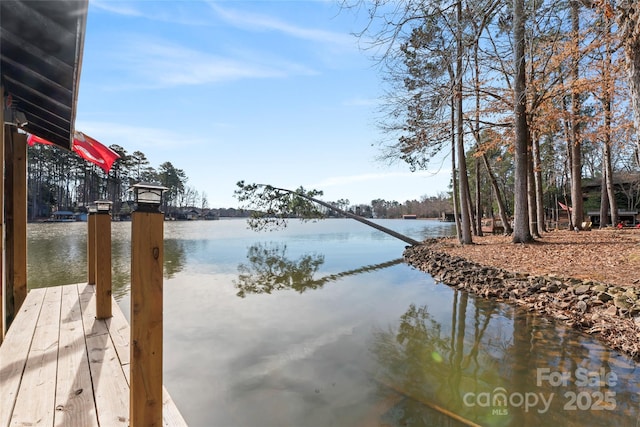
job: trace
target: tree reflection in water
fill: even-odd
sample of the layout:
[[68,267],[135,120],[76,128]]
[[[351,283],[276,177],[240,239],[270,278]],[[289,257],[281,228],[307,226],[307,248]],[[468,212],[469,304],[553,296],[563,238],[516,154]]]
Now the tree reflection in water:
[[[379,386],[381,396],[398,395],[398,403],[381,418],[387,424],[420,426],[443,425],[533,426],[544,425],[583,426],[634,425],[638,414],[637,403],[639,376],[634,363],[595,343],[593,339],[524,311],[456,291],[452,297],[451,324],[434,318],[427,306],[411,304],[396,325],[390,325],[388,330],[375,330],[370,348],[376,362],[372,376]],[[619,380],[614,384],[580,385],[576,369],[596,375],[613,372]],[[566,384],[558,385],[538,378],[538,369],[567,374]],[[543,396],[549,403],[546,409],[541,401],[527,409],[519,403],[518,396],[527,396],[533,404],[534,395]],[[615,405],[605,404],[600,394],[613,393]],[[580,407],[571,401],[572,396],[581,396]],[[512,400],[504,406],[498,398],[502,396]]]
[[259,242],[249,247],[246,257],[249,263],[243,263],[238,266],[238,279],[233,281],[234,285],[238,290],[237,296],[243,298],[248,294],[270,294],[274,291],[290,289],[302,293],[308,290],[321,288],[326,283],[348,276],[378,270],[402,263],[403,259],[397,259],[378,264],[364,266],[359,268],[325,276],[315,279],[314,276],[325,261],[324,255],[313,253],[302,254],[298,259],[289,259],[287,253],[287,245],[276,243],[265,244]]
[[383,389],[392,390],[407,398],[402,403],[402,409],[390,413],[394,420],[385,420],[393,425],[402,425],[412,419],[411,425],[475,425],[465,417],[473,418],[473,414],[463,408],[460,391],[471,383],[477,383],[479,374],[484,382],[498,385],[500,377],[496,370],[490,368],[495,365],[488,360],[483,361],[479,351],[481,341],[491,317],[491,311],[481,313],[476,306],[476,319],[471,346],[465,353],[465,335],[468,294],[456,292],[454,293],[450,330],[434,319],[426,305],[418,306],[412,303],[401,317],[397,329],[379,330],[374,332],[372,350],[378,362],[374,377]]
[[295,260],[287,259],[287,244],[266,244],[258,243],[249,247],[246,257],[249,263],[238,265],[238,279],[234,281],[234,285],[238,291],[237,296],[243,298],[248,294],[260,294],[265,293],[270,294],[274,291],[288,289],[293,289],[301,293],[308,289],[314,289],[320,285],[314,283],[313,276],[324,262],[324,256],[320,254],[306,254]]

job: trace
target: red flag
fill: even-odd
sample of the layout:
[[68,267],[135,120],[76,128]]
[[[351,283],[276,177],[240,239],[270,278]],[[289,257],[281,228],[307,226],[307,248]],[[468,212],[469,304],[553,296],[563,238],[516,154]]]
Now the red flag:
[[120,156],[113,150],[81,132],[75,132],[73,143],[73,150],[85,159],[99,166],[107,173],[108,173],[112,165]]
[[29,146],[33,146],[36,143],[44,144],[49,145],[54,145],[52,142],[31,134],[28,134],[27,142]]
[[566,205],[560,202],[558,202],[558,203],[562,209],[563,210],[567,211],[571,211],[571,207],[569,207]]
[[[90,137],[81,132],[75,131],[72,149],[73,151],[86,160],[95,164],[108,173],[114,163],[120,156],[114,151]],[[54,145],[51,142],[37,136],[29,134],[27,141],[31,146],[35,143]]]

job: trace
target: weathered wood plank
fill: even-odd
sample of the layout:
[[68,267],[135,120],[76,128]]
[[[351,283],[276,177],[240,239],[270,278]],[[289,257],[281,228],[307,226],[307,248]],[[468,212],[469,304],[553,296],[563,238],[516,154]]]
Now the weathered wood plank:
[[63,287],[60,323],[60,333],[58,363],[58,382],[56,392],[54,426],[83,427],[98,426],[96,410],[93,394],[91,378],[85,343],[84,332],[77,285],[68,285]]
[[[112,302],[114,317],[106,321],[96,320],[93,300],[94,286],[79,284],[31,290],[0,348],[0,427],[11,425],[100,426],[128,425],[129,421],[129,344],[130,330],[125,317],[115,301]],[[183,426],[187,425],[164,386],[162,392],[163,426]]]
[[62,287],[52,287],[46,289],[41,312],[36,325],[33,341],[29,353],[22,380],[11,419],[11,426],[47,426],[53,424],[57,369],[59,327]]
[[96,309],[95,286],[91,285],[81,286],[78,287],[80,304],[82,315],[85,337],[108,334],[108,330],[104,321],[96,318]]
[[90,336],[86,338],[90,367],[94,388],[94,393],[100,426],[129,426],[129,388],[112,342],[108,334],[101,335]]
[[[5,223],[4,207],[5,193],[5,180],[0,178],[0,238],[0,250],[0,254],[5,254],[5,248],[4,229]],[[5,170],[5,137],[4,114],[4,106],[0,110],[0,139],[0,176],[4,178]],[[4,282],[0,280],[0,345],[3,341],[6,330],[6,325],[4,307]],[[4,277],[5,272],[3,262],[0,262],[0,277]],[[0,93],[4,94],[4,88],[0,82]],[[0,391],[2,391],[2,387],[0,384]]]
[[98,212],[95,216],[95,257],[96,261],[95,270],[96,313],[97,318],[102,319],[111,318],[112,300],[111,241],[111,218],[108,212]]
[[85,293],[91,293],[95,292],[95,285],[93,284],[81,282],[82,283],[77,283],[77,286],[79,295],[81,295]]
[[[165,387],[163,385],[163,406],[162,410],[163,426],[166,427],[184,427],[188,426],[182,415],[178,409],[170,395]],[[123,365],[123,369],[128,383],[130,379],[129,365]]]
[[163,226],[164,216],[159,212],[143,212],[139,210],[132,213],[131,257],[131,339],[132,343],[130,367],[131,371],[130,385],[132,406],[130,415],[132,427],[155,426],[162,424],[163,348]]
[[177,408],[174,402],[165,387],[163,385],[163,425],[166,427],[177,427],[188,426],[182,415]]
[[125,317],[116,301],[112,299],[112,317],[105,320],[108,329],[118,356],[120,360],[121,365],[125,365],[130,363],[130,327]]
[[6,200],[5,207],[5,240],[7,244],[5,250],[6,282],[7,287],[5,291],[7,313],[11,319],[15,318],[27,295],[27,151],[26,134],[20,133],[16,129],[12,129],[10,137],[5,146],[6,155],[5,170],[5,196]]
[[44,297],[47,289],[34,289],[29,294],[0,347],[0,426],[7,426],[11,417],[29,351]]
[[95,285],[96,281],[96,250],[95,227],[95,212],[89,212],[87,219],[87,271],[88,275],[87,280],[89,285]]

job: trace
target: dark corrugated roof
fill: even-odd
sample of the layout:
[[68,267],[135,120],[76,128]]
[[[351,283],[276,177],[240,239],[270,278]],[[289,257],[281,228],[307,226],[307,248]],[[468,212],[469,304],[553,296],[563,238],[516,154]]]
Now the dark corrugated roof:
[[46,139],[60,146],[70,149],[73,135],[87,12],[88,0],[0,0],[0,45],[1,61],[0,68],[2,84],[14,110],[24,113],[28,124],[23,127],[25,131]]

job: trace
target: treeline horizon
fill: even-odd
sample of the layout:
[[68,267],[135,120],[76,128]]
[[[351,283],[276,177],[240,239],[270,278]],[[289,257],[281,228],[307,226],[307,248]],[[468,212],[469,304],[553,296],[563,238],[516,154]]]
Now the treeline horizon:
[[[28,220],[48,218],[56,211],[86,212],[88,206],[98,200],[108,200],[112,202],[112,211],[116,214],[129,214],[131,207],[127,201],[133,200],[128,188],[140,181],[157,182],[168,188],[165,194],[162,209],[168,216],[177,216],[180,211],[188,209],[210,212],[219,217],[248,217],[251,211],[234,207],[209,208],[207,194],[187,185],[188,178],[184,170],[177,168],[169,161],[161,163],[157,168],[152,167],[145,154],[139,150],[129,154],[123,147],[114,144],[109,147],[119,154],[120,158],[114,162],[112,169],[107,173],[97,166],[86,161],[74,153],[55,146],[36,144],[28,148]],[[444,211],[450,211],[451,199],[449,194],[441,193],[437,196],[423,196],[418,200],[408,200],[403,202],[375,199],[369,204],[350,204],[348,200],[340,200],[330,203],[341,209],[369,217],[382,218],[399,218],[407,214],[414,214],[422,218],[438,218]],[[327,211],[327,216],[334,216]]]
[[107,174],[97,166],[86,161],[74,153],[55,146],[36,144],[28,148],[28,216],[30,220],[47,217],[57,210],[65,210],[75,212],[86,211],[88,206],[98,200],[108,200],[113,203],[112,209],[115,214],[130,210],[130,204],[126,202],[132,200],[132,195],[129,190],[133,184],[140,182],[157,182],[168,188],[163,197],[162,209],[166,212],[171,212],[181,207],[194,206],[204,209],[208,208],[207,194],[187,185],[188,178],[185,172],[168,161],[162,163],[156,168],[152,167],[145,154],[138,150],[130,154],[121,146],[114,144],[109,147],[120,155]]

